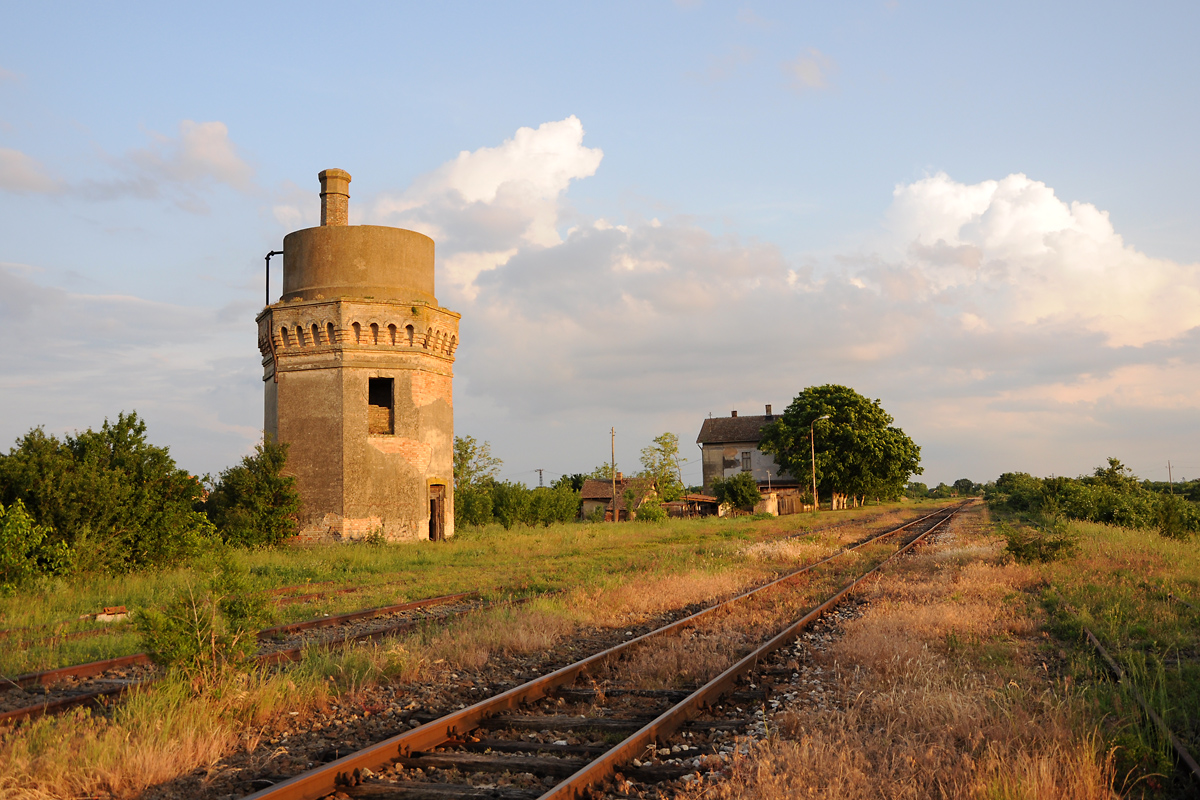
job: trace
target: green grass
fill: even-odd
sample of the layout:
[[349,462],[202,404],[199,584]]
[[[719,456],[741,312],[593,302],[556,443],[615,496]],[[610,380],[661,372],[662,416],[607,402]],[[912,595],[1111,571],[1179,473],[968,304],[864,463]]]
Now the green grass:
[[1112,681],[1082,633],[1085,626],[1095,634],[1194,756],[1200,756],[1200,613],[1181,604],[1167,602],[1167,589],[1200,606],[1200,543],[1166,539],[1153,532],[1074,522],[1071,529],[1078,537],[1080,551],[1070,559],[1041,565],[1046,584],[1041,599],[1050,616],[1051,629],[1059,640],[1074,646],[1068,657],[1070,674],[1089,688],[1095,712],[1105,717],[1110,742],[1119,748],[1119,774],[1138,779],[1131,796],[1164,797],[1187,796],[1195,787],[1175,771],[1167,742],[1140,713],[1129,691]]
[[[721,571],[742,568],[766,572],[783,566],[743,556],[744,546],[850,519],[872,516],[903,504],[757,520],[741,517],[732,519],[670,520],[661,524],[638,523],[606,524],[568,523],[542,528],[517,528],[507,531],[497,525],[463,530],[449,541],[378,545],[302,546],[230,553],[235,565],[249,573],[251,585],[260,590],[311,583],[316,591],[367,585],[369,590],[277,607],[274,613],[276,624],[440,595],[479,590],[489,597],[515,596],[580,586],[604,586],[633,574],[662,574],[695,570]],[[0,628],[58,627],[65,632],[96,626],[77,617],[122,604],[131,610],[161,606],[183,586],[201,584],[213,568],[212,558],[177,570],[116,576],[94,575],[46,581],[0,599]],[[9,676],[136,652],[141,644],[127,626],[112,635],[26,647],[0,647],[0,674]]]

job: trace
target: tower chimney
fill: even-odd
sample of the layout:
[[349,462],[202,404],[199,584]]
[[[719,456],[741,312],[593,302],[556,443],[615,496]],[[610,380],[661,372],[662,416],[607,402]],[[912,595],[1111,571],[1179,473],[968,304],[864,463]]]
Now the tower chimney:
[[772,404],[765,404],[765,414],[768,418],[772,416]]
[[738,416],[738,412],[735,410],[733,410],[731,414],[731,417],[735,418]]
[[320,172],[318,176],[321,183],[321,226],[348,226],[348,203],[349,199],[348,188],[351,178],[349,173],[340,169],[330,169]]

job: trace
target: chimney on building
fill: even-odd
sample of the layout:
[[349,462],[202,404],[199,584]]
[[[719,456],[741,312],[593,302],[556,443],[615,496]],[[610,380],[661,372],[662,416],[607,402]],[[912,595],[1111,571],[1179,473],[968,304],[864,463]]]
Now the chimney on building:
[[615,477],[618,482],[623,481],[623,473],[619,471],[617,471]]
[[349,173],[340,169],[330,169],[320,172],[318,176],[321,184],[321,216],[320,225],[325,226],[348,226],[348,203],[349,199],[348,188],[351,178]]
[[734,409],[731,413],[731,417],[734,418],[736,418],[738,416],[738,412],[735,410]]
[[772,404],[766,404],[765,409],[765,414],[768,418],[772,416]]

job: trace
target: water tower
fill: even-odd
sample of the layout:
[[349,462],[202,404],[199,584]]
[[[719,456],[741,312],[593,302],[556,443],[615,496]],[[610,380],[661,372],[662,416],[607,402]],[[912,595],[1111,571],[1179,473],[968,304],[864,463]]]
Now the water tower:
[[440,539],[453,534],[453,421],[452,378],[460,315],[439,306],[434,293],[434,241],[423,234],[398,228],[348,224],[349,174],[341,169],[321,171],[321,226],[288,233],[283,243],[283,294],[257,317],[264,372],[266,434],[289,445],[288,472],[295,475],[302,501],[300,538],[307,541],[343,541],[379,534],[389,540]]

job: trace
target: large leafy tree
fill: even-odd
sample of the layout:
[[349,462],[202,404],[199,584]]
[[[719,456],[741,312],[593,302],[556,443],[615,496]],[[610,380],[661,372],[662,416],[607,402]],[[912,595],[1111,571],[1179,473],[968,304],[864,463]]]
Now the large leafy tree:
[[88,430],[61,440],[35,427],[6,455],[0,455],[0,503],[8,505],[20,499],[36,524],[53,530],[55,540],[63,542],[77,554],[82,570],[100,568],[117,571],[172,564],[198,551],[215,533],[205,514],[193,508],[204,492],[198,479],[176,466],[167,449],[148,443],[145,423],[133,412],[120,414],[115,422],[105,421],[100,431]]
[[653,439],[651,444],[641,450],[640,459],[644,469],[640,476],[654,479],[661,499],[668,502],[676,500],[683,494],[684,486],[681,479],[678,437],[674,433],[667,432]]
[[811,472],[810,425],[814,423],[817,480],[819,493],[839,492],[844,494],[893,498],[902,495],[911,476],[922,472],[919,447],[899,428],[892,425],[894,420],[882,407],[879,400],[870,400],[849,387],[831,384],[807,388],[796,397],[780,418],[764,429],[760,449],[773,455],[782,468],[803,481]]

